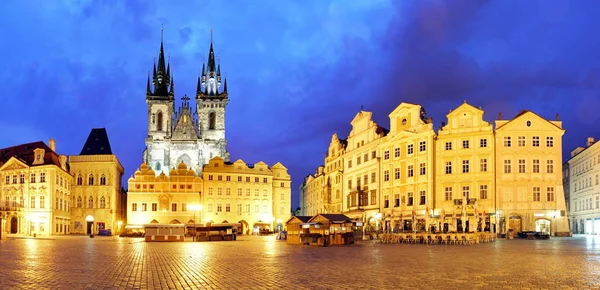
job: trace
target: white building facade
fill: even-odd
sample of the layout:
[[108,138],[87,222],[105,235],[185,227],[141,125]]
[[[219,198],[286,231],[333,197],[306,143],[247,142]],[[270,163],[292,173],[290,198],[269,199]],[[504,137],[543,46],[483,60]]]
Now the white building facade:
[[569,184],[570,194],[568,204],[569,215],[571,224],[571,232],[578,234],[600,234],[600,142],[594,142],[594,138],[588,138],[586,147],[578,147],[571,152],[571,157],[566,163],[569,170],[565,173],[569,174]]

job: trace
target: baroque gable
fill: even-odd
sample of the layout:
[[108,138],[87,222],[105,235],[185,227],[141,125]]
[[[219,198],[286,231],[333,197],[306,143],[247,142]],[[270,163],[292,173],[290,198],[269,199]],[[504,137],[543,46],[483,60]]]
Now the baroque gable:
[[25,163],[18,159],[13,156],[5,163],[0,167],[0,171],[23,169],[29,168],[28,167]]

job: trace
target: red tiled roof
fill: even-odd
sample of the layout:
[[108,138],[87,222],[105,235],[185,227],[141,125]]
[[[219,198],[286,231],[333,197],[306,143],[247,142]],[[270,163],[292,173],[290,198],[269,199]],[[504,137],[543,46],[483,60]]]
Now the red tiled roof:
[[40,148],[45,150],[44,160],[44,164],[39,164],[34,166],[42,165],[53,164],[60,167],[60,162],[57,154],[53,151],[42,141],[38,141],[36,142],[28,143],[6,148],[0,149],[0,165],[1,165],[8,161],[12,156],[20,160],[29,166],[33,166],[34,156],[34,149]]

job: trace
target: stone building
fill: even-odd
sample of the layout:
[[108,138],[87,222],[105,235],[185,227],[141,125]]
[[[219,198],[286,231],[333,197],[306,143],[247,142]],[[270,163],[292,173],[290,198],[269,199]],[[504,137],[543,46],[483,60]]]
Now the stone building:
[[[567,200],[567,206],[571,223],[571,229],[573,233],[582,234],[600,234],[600,142],[595,142],[593,137],[589,137],[585,147],[578,147],[571,151],[571,158],[565,163],[568,169],[566,173],[570,191],[570,194]],[[567,182],[564,186],[567,187]]]
[[201,195],[203,183],[202,178],[197,175],[194,170],[186,166],[185,162],[180,162],[176,169],[171,169],[168,175],[162,172],[157,176],[152,168],[144,163],[136,170],[133,177],[128,179],[127,207],[127,222],[130,227],[140,227],[144,224],[152,223],[175,224],[192,224],[199,221],[198,209],[201,204]]
[[[342,213],[368,223],[366,229],[403,230],[430,230],[434,229],[475,231],[480,230],[504,233],[510,231],[536,231],[559,235],[569,233],[564,196],[562,173],[560,169],[563,130],[561,121],[549,121],[530,111],[524,111],[511,120],[497,119],[495,126],[483,120],[483,110],[465,103],[447,114],[448,124],[443,124],[436,135],[431,121],[419,105],[401,103],[390,115],[390,132],[374,123],[369,112],[360,111],[352,122],[352,130],[337,160],[343,160],[344,168],[336,174],[342,175],[343,183],[341,195],[345,198]],[[305,208],[315,196],[304,192],[316,179],[308,178],[301,187],[301,203]],[[574,193],[574,167],[570,162],[571,180],[571,198],[578,196],[576,208],[585,208],[586,197]],[[321,208],[332,207],[331,202],[325,197]],[[589,196],[587,202],[589,212],[592,202]],[[591,223],[592,217],[586,218],[586,222]],[[303,210],[302,215],[310,214]]]
[[561,234],[569,232],[562,181],[562,137],[565,131],[562,127],[562,121],[549,121],[530,111],[524,110],[510,120],[503,120],[500,114],[496,123],[495,136],[496,154],[496,194],[500,228],[499,232],[504,233],[511,229],[516,232],[525,231],[536,231],[551,234]]
[[32,235],[62,235],[71,233],[71,219],[70,206],[73,177],[69,171],[69,166],[65,155],[56,154],[56,142],[51,138],[48,146],[41,141],[0,149],[0,217],[2,217],[2,228],[5,233]]
[[390,131],[382,140],[379,146],[379,158],[375,164],[381,173],[380,188],[381,201],[380,208],[386,229],[421,230],[429,229],[433,217],[434,201],[434,154],[435,150],[434,141],[435,135],[431,118],[427,118],[425,109],[419,105],[402,103],[389,115],[390,123]]
[[90,133],[79,155],[69,156],[70,172],[75,176],[71,191],[72,195],[71,208],[71,232],[77,234],[98,234],[110,230],[110,234],[119,234],[126,223],[126,196],[121,187],[124,170],[117,157],[112,151],[106,129],[102,128],[94,128]]
[[451,111],[447,114],[447,124],[443,123],[438,132],[436,143],[435,197],[437,214],[440,218],[440,224],[445,230],[460,231],[489,230],[494,231],[496,207],[495,188],[495,169],[494,160],[495,144],[493,125],[483,120],[484,111],[466,103]]
[[273,231],[283,230],[284,222],[291,218],[291,179],[285,167],[279,162],[270,167],[262,161],[251,165],[239,160],[232,163],[226,162],[221,157],[215,157],[204,167],[202,203],[203,207],[202,222],[221,223],[242,223],[242,233],[248,234],[262,230]]
[[300,187],[300,195],[306,197],[302,209],[305,214],[312,216],[321,213],[325,213],[325,206],[330,204],[324,199],[327,199],[326,194],[324,168],[323,166],[319,166],[314,174],[309,174],[305,179]]
[[128,181],[128,199],[127,213],[129,226],[134,227],[149,223],[185,224],[189,227],[218,223],[242,223],[241,233],[249,233],[266,229],[270,231],[283,229],[283,223],[291,217],[291,180],[286,168],[278,162],[270,168],[262,161],[251,166],[238,159],[235,163],[225,162],[221,157],[213,157],[203,169],[203,177],[199,176],[182,162],[167,175],[162,173],[157,176],[151,168],[144,163]]
[[183,162],[193,170],[196,174],[200,174],[204,165],[215,156],[221,156],[225,161],[229,161],[229,153],[226,149],[227,141],[225,137],[225,113],[228,102],[227,81],[223,77],[223,87],[222,82],[220,64],[216,63],[212,41],[209,50],[207,65],[203,64],[202,75],[198,77],[195,109],[189,103],[190,98],[185,95],[181,98],[181,106],[176,111],[175,102],[174,82],[170,62],[165,59],[163,43],[161,39],[158,63],[153,66],[152,82],[148,76],[146,95],[146,101],[148,108],[148,135],[145,141],[146,145],[143,156],[144,163],[151,167],[157,176],[162,173],[168,176],[171,170]]
[[343,188],[343,179],[344,165],[345,163],[343,158],[347,144],[346,139],[339,139],[336,133],[334,133],[331,140],[325,159],[324,174],[325,172],[325,183],[324,213],[331,214],[338,214],[342,213],[343,195],[342,196]]
[[345,164],[342,178],[343,198],[343,211],[345,215],[352,219],[370,221],[366,224],[374,229],[380,227],[379,217],[375,219],[380,211],[379,180],[380,170],[378,150],[383,137],[387,134],[388,130],[380,126],[372,120],[372,113],[361,110],[354,118],[351,123],[352,128],[346,140],[347,144],[344,153]]

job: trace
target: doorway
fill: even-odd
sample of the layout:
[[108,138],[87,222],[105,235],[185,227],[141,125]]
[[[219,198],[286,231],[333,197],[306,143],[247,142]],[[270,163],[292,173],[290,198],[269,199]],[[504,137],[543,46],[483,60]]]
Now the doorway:
[[18,219],[16,217],[12,217],[11,220],[11,226],[10,233],[12,234],[16,234],[18,231]]
[[92,235],[92,230],[93,222],[88,221],[87,224],[86,234],[90,235],[91,233]]
[[513,229],[514,232],[517,233],[522,231],[522,224],[521,217],[519,216],[510,216],[509,221],[509,229]]
[[536,222],[536,232],[540,232],[544,234],[550,235],[550,221],[545,219],[538,219]]

